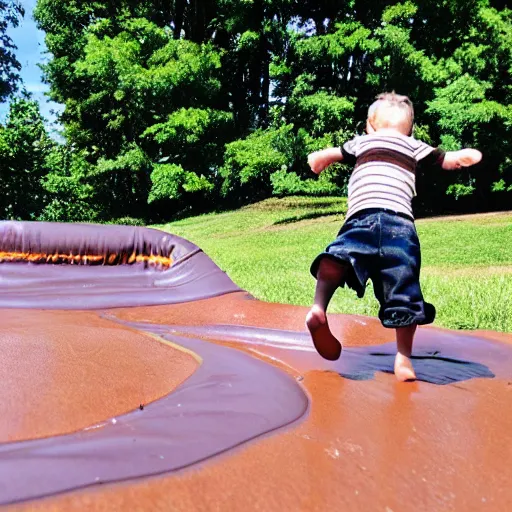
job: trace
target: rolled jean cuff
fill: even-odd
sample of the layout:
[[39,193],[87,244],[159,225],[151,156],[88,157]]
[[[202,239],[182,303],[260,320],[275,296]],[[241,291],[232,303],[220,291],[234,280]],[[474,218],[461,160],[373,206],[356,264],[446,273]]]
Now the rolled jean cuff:
[[383,326],[389,328],[396,328],[405,327],[416,324],[417,325],[423,325],[432,323],[435,319],[436,313],[435,307],[431,303],[424,302],[419,311],[415,311],[410,308],[401,306],[393,307],[382,307],[379,312],[379,318]]

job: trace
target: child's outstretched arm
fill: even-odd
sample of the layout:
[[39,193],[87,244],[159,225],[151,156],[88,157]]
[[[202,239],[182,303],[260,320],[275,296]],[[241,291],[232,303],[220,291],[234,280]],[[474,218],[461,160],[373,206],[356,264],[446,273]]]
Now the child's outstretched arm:
[[311,169],[314,173],[319,174],[326,168],[333,163],[342,161],[343,159],[341,148],[330,148],[322,150],[311,153],[308,157],[308,163]]
[[477,150],[468,148],[457,151],[452,151],[446,152],[442,166],[443,169],[448,170],[458,169],[462,167],[468,167],[476,164],[480,162],[482,158],[482,153]]

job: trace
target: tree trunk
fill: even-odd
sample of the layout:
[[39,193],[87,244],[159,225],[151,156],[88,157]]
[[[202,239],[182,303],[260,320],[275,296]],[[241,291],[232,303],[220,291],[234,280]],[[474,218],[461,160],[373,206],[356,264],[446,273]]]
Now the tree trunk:
[[175,7],[174,26],[174,30],[173,35],[174,39],[180,39],[184,23],[184,19],[186,3],[186,0],[175,0]]
[[270,85],[270,52],[268,46],[268,42],[264,34],[261,34],[262,39],[261,43],[262,47],[261,53],[262,57],[262,76],[261,85],[260,108],[260,126],[266,128],[268,125],[269,107]]

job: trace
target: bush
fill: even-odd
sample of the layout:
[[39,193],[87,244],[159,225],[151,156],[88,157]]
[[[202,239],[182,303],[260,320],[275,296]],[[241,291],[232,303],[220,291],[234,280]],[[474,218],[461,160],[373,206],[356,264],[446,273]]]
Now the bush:
[[342,190],[336,185],[327,179],[327,175],[321,175],[318,180],[310,179],[302,179],[294,172],[288,172],[285,168],[270,175],[270,179],[273,189],[273,195],[277,196],[296,195],[340,195]]

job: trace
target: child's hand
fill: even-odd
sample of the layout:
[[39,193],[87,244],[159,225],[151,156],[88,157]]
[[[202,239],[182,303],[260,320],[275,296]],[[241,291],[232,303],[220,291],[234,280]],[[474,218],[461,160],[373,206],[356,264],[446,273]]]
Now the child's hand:
[[312,171],[316,174],[320,174],[324,170],[326,166],[325,157],[322,155],[323,151],[316,151],[318,152],[311,153],[308,157],[308,163]]
[[451,151],[446,153],[442,166],[446,170],[460,169],[462,167],[468,167],[477,164],[481,161],[482,157],[482,153],[477,150],[468,148],[457,151]]
[[459,158],[459,163],[461,167],[468,167],[476,164],[480,162],[482,158],[482,154],[480,151],[473,149],[465,149],[461,150],[461,154]]
[[327,167],[333,163],[342,161],[343,159],[342,153],[340,148],[330,148],[322,150],[311,153],[308,157],[308,163],[311,169],[314,173],[319,174]]

